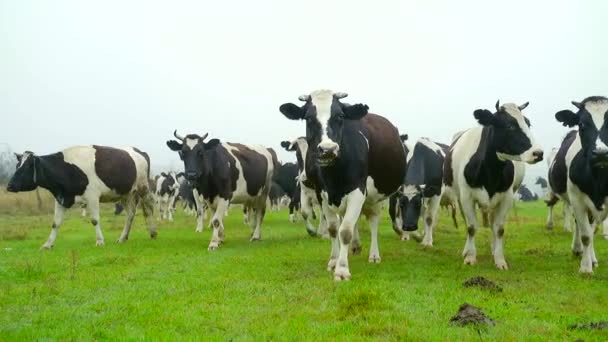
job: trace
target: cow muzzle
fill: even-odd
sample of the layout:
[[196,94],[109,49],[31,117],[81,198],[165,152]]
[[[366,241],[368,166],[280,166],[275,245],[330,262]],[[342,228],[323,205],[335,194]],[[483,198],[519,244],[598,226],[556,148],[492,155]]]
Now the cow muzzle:
[[600,146],[592,150],[592,164],[594,167],[603,168],[608,168],[608,148],[604,146]]
[[416,231],[418,230],[418,226],[417,224],[405,223],[404,222],[402,229],[404,231],[409,231],[407,232]]
[[318,161],[321,166],[327,166],[332,164],[338,156],[339,149],[339,145],[334,142],[330,140],[326,140],[321,142],[318,146]]
[[190,182],[192,182],[196,181],[198,177],[198,173],[196,172],[188,172],[184,175],[186,175],[186,179]]
[[7,187],[7,191],[10,192],[17,192],[17,189],[14,183],[10,182]]

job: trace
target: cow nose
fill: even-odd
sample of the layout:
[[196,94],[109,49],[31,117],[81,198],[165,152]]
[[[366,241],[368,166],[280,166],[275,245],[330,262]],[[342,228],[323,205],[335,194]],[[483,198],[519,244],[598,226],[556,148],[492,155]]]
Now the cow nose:
[[603,148],[603,147],[601,148],[597,148],[592,151],[593,156],[596,157],[603,157],[608,155],[608,148]]
[[7,191],[10,192],[16,192],[16,191],[15,187],[13,183],[9,183],[7,187]]
[[541,150],[537,150],[539,151],[534,151],[532,154],[536,160],[537,161],[541,161],[543,160],[544,152]]
[[332,153],[335,154],[338,152],[339,146],[338,144],[331,142],[323,142],[318,145],[318,149],[319,153],[324,154]]

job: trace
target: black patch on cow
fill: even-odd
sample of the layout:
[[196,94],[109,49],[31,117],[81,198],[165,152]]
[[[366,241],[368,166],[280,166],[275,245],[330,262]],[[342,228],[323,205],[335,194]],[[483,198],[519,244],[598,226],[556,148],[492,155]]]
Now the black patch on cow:
[[496,154],[496,150],[492,145],[494,129],[492,126],[483,126],[479,144],[476,151],[465,166],[464,175],[468,185],[473,188],[484,188],[491,199],[494,194],[507,191],[513,183],[514,177],[514,166],[512,161],[500,161]]
[[196,187],[199,192],[206,199],[213,201],[217,195],[224,199],[229,200],[232,198],[232,193],[236,190],[239,171],[236,166],[236,161],[234,157],[228,153],[225,147],[220,144],[214,146],[205,150],[203,155],[202,172],[196,183]]
[[146,160],[147,166],[147,172],[146,177],[149,177],[150,173],[150,169],[151,165],[149,155],[145,152],[142,151],[137,148],[133,147],[133,150],[142,156]]
[[243,171],[243,175],[247,184],[247,191],[250,196],[257,196],[266,183],[266,179],[268,170],[268,162],[266,157],[244,145],[231,143],[229,144],[237,149],[232,151],[240,163]]
[[593,168],[588,158],[586,158],[582,150],[580,150],[573,159],[570,165],[569,175],[572,182],[578,186],[580,190],[590,198],[597,209],[601,211],[605,199],[608,195],[608,173],[605,169],[599,168]]
[[565,136],[555,157],[548,174],[549,183],[553,192],[559,194],[565,194],[567,189],[567,176],[566,155],[570,147],[575,140],[578,132],[576,130],[572,130]]
[[273,182],[277,184],[283,191],[286,194],[291,198],[294,196],[296,190],[297,182],[296,177],[298,176],[299,170],[297,165],[293,163],[284,163],[286,164],[280,165],[277,172],[273,178]]
[[175,186],[176,182],[174,178],[172,173],[168,174],[163,174],[164,179],[163,179],[159,193],[162,196],[167,195],[172,196],[174,195],[176,191]]
[[107,187],[113,190],[118,194],[123,195],[128,194],[131,190],[135,182],[136,176],[136,167],[134,162],[130,155],[124,150],[109,147],[93,145],[95,152],[95,170],[97,175]]

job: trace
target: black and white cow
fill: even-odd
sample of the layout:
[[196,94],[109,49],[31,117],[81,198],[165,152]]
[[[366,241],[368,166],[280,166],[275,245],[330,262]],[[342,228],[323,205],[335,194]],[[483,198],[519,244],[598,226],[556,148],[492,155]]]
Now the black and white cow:
[[424,236],[421,245],[431,247],[433,243],[433,228],[437,224],[438,212],[444,191],[443,180],[443,165],[445,154],[449,148],[449,146],[433,142],[427,138],[421,138],[416,143],[410,153],[411,157],[408,158],[404,186],[399,198],[399,205],[402,221],[402,231],[417,231],[419,218],[423,216],[424,230]]
[[[400,205],[399,206],[401,195],[402,197],[403,184],[399,191],[393,194],[389,198],[388,209],[392,224],[393,231],[399,236],[402,241],[410,240],[411,236],[409,231],[403,230],[403,222]],[[408,137],[407,133],[400,135],[400,139],[403,145],[406,157],[406,169],[407,167],[407,163],[411,157],[411,151],[414,149],[407,143]],[[419,238],[418,235],[414,235],[415,238]],[[405,178],[402,182],[405,183]]]
[[156,180],[156,197],[159,214],[159,219],[173,221],[174,205],[179,193],[179,184],[176,173],[171,171],[167,173],[163,172]]
[[224,237],[224,230],[223,219],[230,203],[241,204],[253,208],[255,218],[251,222],[253,230],[250,241],[261,240],[261,227],[265,213],[267,199],[275,169],[278,165],[278,161],[274,152],[261,146],[250,146],[234,143],[222,143],[217,139],[205,140],[208,134],[201,136],[192,133],[182,138],[174,131],[175,140],[166,141],[168,146],[171,150],[178,152],[185,165],[185,175],[194,188],[194,197],[197,202],[197,231],[202,231],[203,205],[199,202],[199,193],[213,213],[210,224],[213,228],[213,234],[208,249],[213,250],[218,249]]
[[183,201],[183,208],[186,214],[191,216],[195,216],[197,212],[196,202],[194,198],[193,189],[192,185],[186,180],[185,173],[181,172],[176,174],[176,178],[179,185],[178,194],[176,199],[174,202],[174,208],[178,201]]
[[575,218],[575,227],[573,237],[572,251],[576,254],[582,254],[582,258],[579,271],[583,273],[593,273],[593,268],[598,265],[594,249],[594,228],[593,222],[603,222],[608,216],[608,145],[608,126],[605,119],[608,114],[608,98],[597,96],[587,98],[581,102],[571,102],[577,109],[576,113],[570,110],[563,110],[555,114],[557,121],[568,127],[578,126],[578,133],[574,131],[570,132],[562,143],[553,163],[550,181],[553,190],[564,202],[564,206],[570,205]]
[[[303,219],[304,219],[307,232],[310,236],[315,236],[319,235],[323,238],[329,238],[329,232],[327,229],[327,223],[321,207],[322,200],[321,195],[322,185],[320,180],[319,169],[315,162],[307,162],[308,148],[308,143],[306,137],[300,137],[292,141],[285,141],[281,142],[281,146],[286,150],[290,152],[295,152],[297,160],[298,171],[297,180],[300,190],[299,195],[300,211]],[[313,223],[316,207],[320,208],[320,217],[318,229],[314,227]],[[297,191],[294,196],[297,197]]]
[[530,190],[527,186],[523,185],[521,185],[517,191],[517,195],[519,200],[525,202],[537,201],[538,199],[538,195]]
[[297,178],[299,173],[298,165],[293,163],[288,162],[280,166],[274,178],[274,182],[290,200],[289,207],[290,220],[293,222],[295,221],[295,211],[299,209],[299,202],[300,193],[296,191],[299,190],[298,186],[298,182]]
[[467,230],[467,239],[463,253],[465,264],[471,265],[476,263],[475,235],[478,225],[476,214],[476,204],[492,218],[490,222],[493,234],[492,252],[496,267],[502,270],[508,269],[508,265],[504,257],[503,246],[504,225],[509,211],[513,203],[516,168],[513,161],[521,161],[532,164],[543,160],[543,152],[532,136],[529,121],[521,112],[529,103],[518,106],[514,104],[501,105],[496,102],[496,113],[480,109],[474,111],[474,116],[481,126],[470,129],[461,134],[452,145],[444,163],[444,183],[452,188],[457,197],[466,222]]
[[64,212],[76,203],[85,204],[89,210],[92,223],[96,230],[96,245],[104,245],[104,239],[100,224],[100,202],[113,202],[120,201],[125,204],[127,215],[126,224],[118,242],[127,241],[137,206],[141,204],[143,213],[147,220],[151,238],[155,238],[157,234],[153,221],[153,199],[148,187],[148,181],[150,165],[148,154],[135,148],[117,148],[93,145],[70,147],[60,152],[39,157],[30,151],[18,156],[18,168],[6,188],[11,192],[31,191],[41,186],[51,192],[56,200],[53,225],[49,238],[42,247],[46,249],[53,247],[58,230],[64,219]]
[[305,158],[308,168],[317,166],[323,191],[323,208],[332,242],[332,250],[327,269],[334,270],[334,279],[338,281],[351,279],[351,274],[349,269],[348,256],[350,242],[357,238],[355,227],[361,213],[367,216],[371,232],[371,243],[369,262],[380,263],[377,235],[378,227],[383,201],[398,190],[404,178],[406,161],[405,152],[397,128],[382,116],[368,113],[368,106],[362,104],[348,105],[339,101],[348,95],[327,90],[317,90],[308,95],[299,96],[305,102],[303,106],[287,103],[280,106],[280,111],[290,120],[306,120],[306,138],[309,148]]
[[[578,131],[572,130],[562,139],[560,148],[553,148],[547,159],[548,167],[548,190],[545,202],[546,202],[548,211],[546,226],[547,229],[552,230],[554,226],[554,207],[563,196],[567,196],[566,191],[566,176],[567,171],[565,161],[566,152],[576,137]],[[564,230],[567,232],[572,232],[571,224],[572,218],[572,213],[570,205],[565,201],[563,202]]]
[[271,188],[269,194],[269,199],[272,211],[279,211],[281,206],[281,203],[286,196],[287,196],[285,192],[279,184],[274,181],[273,181],[271,185]]

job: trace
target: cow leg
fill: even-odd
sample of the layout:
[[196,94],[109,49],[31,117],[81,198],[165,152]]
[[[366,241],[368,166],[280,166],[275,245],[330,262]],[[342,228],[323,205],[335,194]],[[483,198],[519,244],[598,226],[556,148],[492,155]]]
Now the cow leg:
[[340,247],[339,241],[337,237],[338,231],[338,226],[340,225],[340,221],[339,217],[336,212],[331,209],[327,203],[327,201],[323,201],[321,214],[325,217],[327,224],[328,233],[330,237],[331,245],[331,251],[327,269],[329,272],[333,271],[336,267],[339,255]]
[[424,235],[421,245],[428,247],[433,247],[433,229],[436,224],[440,205],[441,196],[434,196],[427,200],[426,208],[422,216],[424,219]]
[[[593,243],[592,243],[594,235],[584,204],[579,203],[579,201],[572,201],[571,205],[576,221],[575,231],[577,231],[583,246],[582,251],[582,257],[579,270],[580,273],[593,274],[593,255],[595,254],[593,250]],[[573,251],[574,253],[574,246]]]
[[55,242],[58,230],[62,223],[63,223],[65,211],[66,210],[62,205],[55,201],[55,206],[53,223],[51,232],[47,240],[41,247],[41,249],[49,249],[53,247]]
[[303,193],[305,192],[301,190],[301,213],[303,220],[304,218],[306,230],[309,236],[313,237],[317,235],[316,230],[312,222],[312,204],[309,197]]
[[294,212],[295,208],[295,203],[292,201],[291,201],[288,208],[289,208],[289,220],[291,223],[295,223],[295,216]]
[[174,218],[173,219],[173,215],[175,211],[175,204],[177,196],[171,196],[169,197],[168,208],[168,217],[169,221],[173,222]]
[[458,226],[457,215],[456,205],[457,204],[454,203],[450,204],[451,211],[451,215],[454,226],[457,230]]
[[602,234],[604,238],[608,240],[608,219],[607,219],[603,221],[602,226]]
[[222,235],[223,237],[223,220],[225,212],[228,210],[229,201],[218,197],[217,202],[218,202],[213,216],[211,220],[211,224],[213,228],[212,238],[208,247],[209,252],[210,251],[218,249],[221,242],[223,238],[219,236]]
[[263,222],[265,214],[266,208],[266,203],[265,198],[264,196],[264,200],[259,200],[256,206],[255,225],[250,241],[257,241],[261,240],[261,226]]
[[[318,235],[320,235],[322,239],[328,239],[330,238],[328,229],[328,225],[325,214],[324,213],[322,209],[319,212],[319,220]],[[313,213],[314,215],[314,211],[313,209]]]
[[[478,225],[475,207],[476,207],[474,202],[472,198],[464,198],[460,204],[461,209],[465,218],[465,222],[467,227],[467,238],[463,252],[464,263],[468,265],[472,265],[476,264],[476,254],[475,239],[475,235]],[[468,195],[462,195],[463,197]]]
[[365,200],[365,195],[357,188],[346,196],[346,210],[339,228],[339,235],[340,247],[338,259],[334,273],[334,280],[339,281],[350,280],[351,276],[349,269],[348,258],[349,246],[353,236],[353,230],[361,212],[362,206]]
[[507,215],[513,204],[513,200],[512,195],[507,198],[503,199],[497,208],[495,208],[492,214],[492,219],[493,247],[493,254],[496,267],[500,270],[508,270],[508,265],[504,256],[504,227]]
[[140,201],[141,206],[143,214],[149,229],[150,238],[155,239],[157,235],[157,232],[153,217],[154,213],[153,214],[154,206],[154,199],[152,194],[148,192],[148,193],[144,194]]
[[129,235],[132,224],[136,213],[136,209],[138,204],[138,198],[134,195],[130,195],[125,204],[125,207],[127,214],[125,225],[123,230],[117,242],[122,243],[128,240]]
[[96,235],[96,245],[101,246],[105,244],[104,238],[102,232],[100,224],[100,207],[98,198],[92,198],[94,199],[89,199],[87,204],[90,212],[91,223],[95,227]]
[[358,220],[354,227],[353,232],[353,236],[350,247],[351,251],[353,255],[357,255],[361,254],[362,248],[360,240],[359,227],[359,222]]
[[564,230],[567,232],[572,232],[571,224],[572,218],[571,220],[572,214],[572,210],[571,206],[565,203],[563,203],[564,223]]
[[370,213],[366,216],[369,223],[371,235],[371,242],[369,256],[368,261],[371,263],[380,263],[381,260],[378,243],[378,228],[380,216],[380,213],[382,209],[382,204],[377,202],[374,207],[370,209]]
[[86,217],[87,215],[86,205],[83,204],[81,207],[82,208],[81,215],[82,217]]
[[193,193],[194,199],[196,206],[196,211],[197,225],[195,231],[199,233],[204,231],[203,230],[205,211],[204,202],[202,201],[197,189],[193,189]]
[[546,229],[551,230],[552,230],[554,226],[553,217],[553,212],[554,206],[552,205],[548,205],[547,208],[548,210],[547,215],[546,226],[545,224]]

